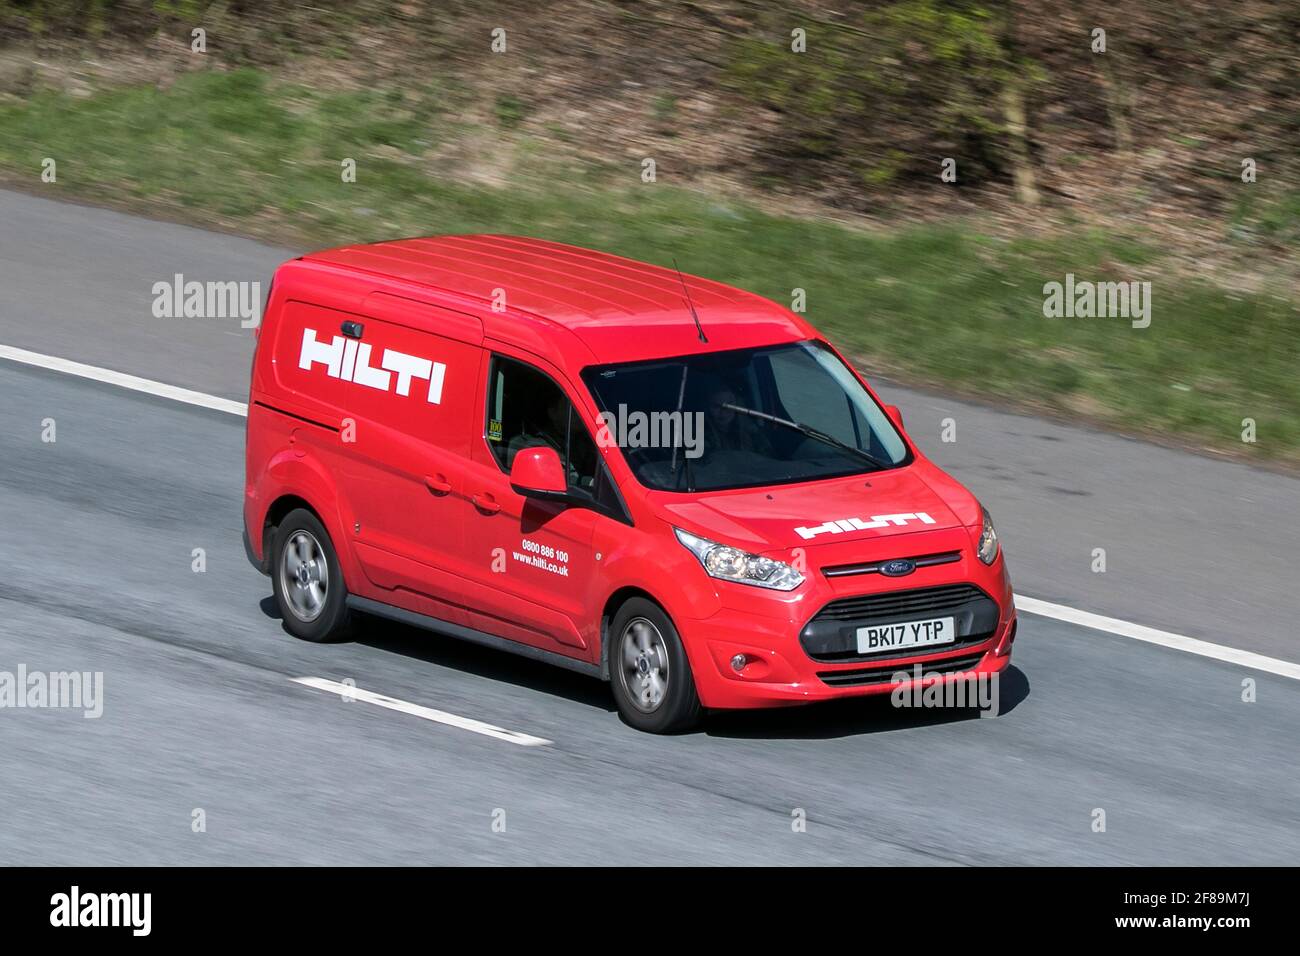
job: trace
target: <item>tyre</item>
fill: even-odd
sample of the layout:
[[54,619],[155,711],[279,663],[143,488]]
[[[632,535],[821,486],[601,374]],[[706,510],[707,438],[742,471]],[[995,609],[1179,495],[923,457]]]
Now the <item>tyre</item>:
[[611,686],[622,719],[638,730],[662,734],[685,731],[699,724],[702,711],[689,663],[679,635],[666,613],[654,603],[638,597],[625,602],[615,616],[609,631],[611,641],[609,659]]
[[315,515],[304,509],[296,509],[288,514],[276,528],[273,538],[272,578],[275,597],[285,629],[295,636],[311,642],[335,641],[346,637],[351,617],[346,602],[347,594],[336,552],[326,531]]

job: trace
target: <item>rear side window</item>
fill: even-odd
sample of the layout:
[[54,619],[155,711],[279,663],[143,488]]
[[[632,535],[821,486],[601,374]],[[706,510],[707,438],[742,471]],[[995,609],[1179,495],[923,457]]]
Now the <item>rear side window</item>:
[[565,469],[570,490],[622,517],[623,508],[590,434],[562,389],[548,375],[527,364],[501,356],[493,356],[488,386],[485,434],[488,446],[503,472],[509,473],[518,452],[526,448],[546,445],[556,451]]

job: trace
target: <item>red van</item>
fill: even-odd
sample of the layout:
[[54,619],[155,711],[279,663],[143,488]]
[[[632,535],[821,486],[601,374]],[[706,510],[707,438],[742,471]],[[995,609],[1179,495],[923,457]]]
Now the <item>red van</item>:
[[411,239],[321,251],[286,263],[276,273],[253,361],[246,449],[245,538],[250,561],[270,576],[286,629],[307,641],[343,637],[358,611],[543,659],[609,681],[623,719],[642,730],[667,733],[692,726],[705,708],[750,708],[887,692],[916,681],[992,674],[1008,667],[1016,625],[1011,586],[990,517],[971,494],[922,455],[905,434],[897,408],[884,406],[843,357],[800,317],[773,302],[722,284],[603,253],[529,238],[479,235]]

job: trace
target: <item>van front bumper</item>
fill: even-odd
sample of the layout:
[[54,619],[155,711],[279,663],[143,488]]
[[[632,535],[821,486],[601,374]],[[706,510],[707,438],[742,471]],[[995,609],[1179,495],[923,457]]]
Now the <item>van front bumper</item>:
[[[952,644],[927,647],[904,652],[862,655],[844,647],[843,636],[852,633],[861,622],[846,618],[839,629],[840,639],[837,644],[819,614],[804,622],[781,616],[780,606],[766,607],[764,601],[724,602],[723,608],[706,619],[681,621],[684,640],[701,700],[707,708],[728,709],[790,705],[842,698],[892,693],[905,688],[991,676],[1009,667],[1017,620],[1010,585],[1000,568],[976,585],[972,582],[950,582],[948,587],[971,583],[980,602],[956,606],[955,610],[911,614],[916,618],[953,615],[958,619],[956,640]],[[823,611],[831,602],[820,604]]]

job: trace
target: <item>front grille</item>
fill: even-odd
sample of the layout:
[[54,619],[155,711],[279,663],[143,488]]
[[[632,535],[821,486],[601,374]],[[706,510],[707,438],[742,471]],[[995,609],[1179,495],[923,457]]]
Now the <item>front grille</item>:
[[[819,679],[828,686],[839,687],[875,685],[893,683],[895,674],[906,673],[908,681],[916,679],[916,666],[891,665],[824,672],[818,672]],[[979,663],[984,654],[951,658],[921,665],[921,679],[973,670]]]
[[826,605],[814,620],[826,620],[843,621],[863,619],[875,619],[900,615],[927,615],[931,612],[950,611],[971,601],[986,597],[980,589],[971,584],[955,584],[936,587],[838,599]]
[[[828,578],[833,578],[875,573],[880,573],[881,569],[890,559],[883,559],[878,561],[841,565],[827,566],[822,568],[823,575]],[[961,551],[950,551],[905,558],[911,561],[916,569],[958,562],[961,558]]]
[[[800,644],[812,660],[825,663],[844,663],[914,656],[969,648],[989,640],[997,629],[1000,613],[995,601],[973,584],[961,583],[933,587],[841,598],[828,603],[800,631]],[[952,616],[956,633],[954,642],[906,649],[895,648],[863,654],[858,652],[857,631],[863,627],[930,619]]]

